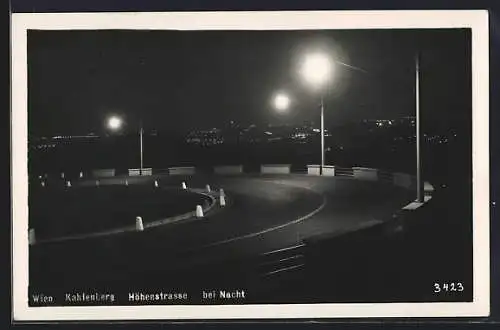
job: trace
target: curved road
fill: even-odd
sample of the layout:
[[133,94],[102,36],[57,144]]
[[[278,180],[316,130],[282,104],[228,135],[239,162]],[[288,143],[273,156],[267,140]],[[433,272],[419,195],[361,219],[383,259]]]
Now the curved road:
[[[32,246],[30,250],[31,283],[37,285],[77,287],[85,284],[95,287],[121,283],[156,282],[161,283],[169,276],[184,269],[197,269],[195,276],[203,276],[203,269],[210,268],[210,263],[228,258],[237,259],[297,244],[304,238],[323,233],[352,231],[381,222],[413,199],[413,193],[393,186],[339,177],[320,177],[300,175],[195,176],[191,177],[165,176],[157,178],[161,187],[180,187],[182,180],[191,188],[202,188],[209,183],[213,189],[224,188],[230,205],[207,214],[206,218],[166,225],[139,232],[124,233],[103,237]],[[129,178],[129,184],[151,184],[154,177],[146,178]],[[102,184],[122,184],[123,178],[101,179]]]

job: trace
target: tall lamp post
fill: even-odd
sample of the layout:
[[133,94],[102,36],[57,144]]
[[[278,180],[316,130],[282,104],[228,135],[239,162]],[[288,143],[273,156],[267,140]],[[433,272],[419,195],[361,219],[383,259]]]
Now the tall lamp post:
[[321,154],[320,175],[323,175],[323,171],[325,164],[325,138],[324,115],[324,93],[325,93],[327,84],[331,78],[333,67],[331,60],[326,54],[320,53],[312,53],[305,57],[302,68],[301,73],[305,81],[314,89],[320,91],[320,113],[321,117],[320,121],[321,139]]
[[[317,90],[319,89],[321,94],[320,100],[321,126],[321,156],[320,175],[323,175],[323,170],[325,165],[324,108],[324,95],[327,83],[332,77],[333,66],[329,57],[322,53],[312,53],[305,57],[302,68],[301,73],[305,81],[312,87]],[[415,107],[416,129],[416,189],[417,191],[416,202],[422,203],[425,201],[424,192],[424,184],[422,174],[422,156],[421,152],[422,138],[421,113],[420,108],[420,54],[417,53],[415,57]],[[287,110],[290,102],[287,95],[282,93],[276,95],[274,99],[274,105],[277,111],[283,112]],[[366,73],[365,70],[340,62],[335,62],[348,67]]]
[[[116,131],[120,130],[123,125],[123,119],[117,116],[112,116],[108,118],[107,122],[107,126],[110,130],[115,131]],[[142,119],[140,122],[139,132],[140,152],[140,164],[139,175],[141,175],[142,177],[143,171],[143,128]]]
[[418,53],[415,58],[415,102],[416,134],[416,165],[417,193],[417,197],[416,201],[420,203],[424,203],[424,186],[422,178],[422,170],[421,139],[422,131],[421,127],[420,108],[420,57]]
[[143,132],[144,134],[142,119],[140,121],[139,133],[140,143],[140,162],[139,175],[142,176],[143,174]]

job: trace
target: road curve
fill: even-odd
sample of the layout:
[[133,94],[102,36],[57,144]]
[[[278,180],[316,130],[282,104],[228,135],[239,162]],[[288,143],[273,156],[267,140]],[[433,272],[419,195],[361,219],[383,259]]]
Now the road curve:
[[[359,181],[349,178],[296,175],[197,176],[192,177],[174,176],[157,177],[161,186],[179,187],[184,180],[192,188],[201,188],[208,184],[214,189],[223,188],[231,202],[229,206],[209,214],[204,219],[178,223],[152,228],[143,232],[135,232],[70,242],[64,242],[31,247],[30,253],[32,282],[38,285],[65,284],[75,287],[75,283],[91,283],[95,285],[128,280],[134,278],[147,278],[149,274],[155,274],[191,266],[195,263],[209,263],[211,258],[235,258],[257,254],[299,243],[302,238],[329,232],[349,231],[381,222],[389,215],[407,204],[412,198],[412,193],[395,187],[374,182]],[[130,180],[130,184],[150,184],[153,178]],[[120,184],[120,178],[102,180],[102,184]],[[96,270],[89,273],[88,269]]]

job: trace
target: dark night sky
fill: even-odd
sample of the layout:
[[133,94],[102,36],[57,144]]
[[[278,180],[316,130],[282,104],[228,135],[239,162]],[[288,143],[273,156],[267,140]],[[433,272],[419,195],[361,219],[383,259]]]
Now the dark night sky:
[[[367,73],[336,65],[335,77],[326,100],[327,111],[326,126],[364,119],[390,119],[414,114],[414,54],[418,49],[422,55],[422,110],[427,120],[447,125],[451,122],[469,126],[471,113],[470,66],[470,38],[468,30],[413,30],[290,31],[28,31],[29,134],[36,135],[101,133],[106,115],[114,113],[125,115],[128,126],[137,125],[139,115],[143,118],[146,128],[181,131],[194,128],[220,127],[223,123],[233,120],[244,123],[299,123],[305,120],[319,122],[318,97],[303,84],[297,71],[303,54],[309,49],[322,48],[338,60],[363,68]],[[272,94],[279,90],[286,90],[293,99],[291,113],[279,116],[271,109]]]

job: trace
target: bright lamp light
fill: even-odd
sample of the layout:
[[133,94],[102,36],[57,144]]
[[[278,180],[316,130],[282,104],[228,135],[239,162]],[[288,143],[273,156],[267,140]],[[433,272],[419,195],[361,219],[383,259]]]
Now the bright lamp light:
[[331,62],[329,58],[324,54],[320,53],[314,53],[306,56],[303,64],[302,70],[302,74],[306,81],[310,84],[316,87],[322,85],[330,79],[333,67]]
[[116,116],[113,116],[108,119],[108,127],[112,130],[117,130],[121,128],[122,124],[122,119]]
[[290,102],[290,100],[288,96],[282,93],[275,95],[274,104],[275,108],[280,112],[285,111],[288,109]]

